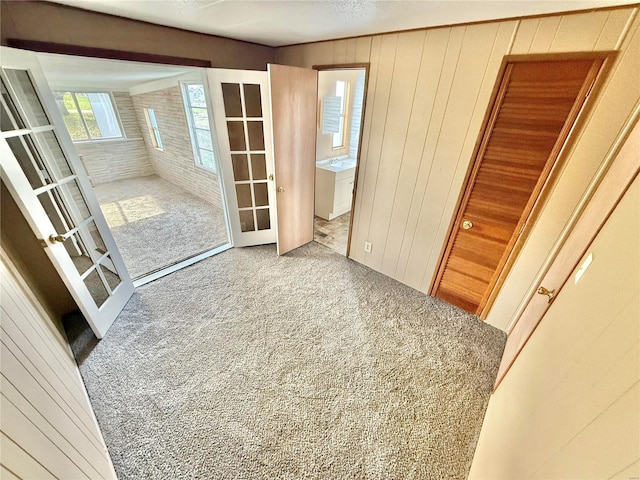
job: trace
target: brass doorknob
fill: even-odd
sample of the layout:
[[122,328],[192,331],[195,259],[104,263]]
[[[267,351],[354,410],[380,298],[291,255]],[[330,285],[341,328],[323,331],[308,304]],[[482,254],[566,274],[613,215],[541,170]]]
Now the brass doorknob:
[[49,241],[52,243],[56,243],[60,242],[61,243],[65,241],[66,239],[67,238],[63,235],[57,234],[51,234],[49,237]]
[[555,296],[555,289],[553,290],[549,290],[546,288],[542,286],[540,286],[537,291],[538,294],[548,296],[550,304],[552,300]]
[[471,221],[467,220],[465,220],[462,224],[462,228],[465,230],[471,229],[473,227],[473,223]]
[[281,192],[280,193],[285,191],[285,188],[281,186],[277,188],[277,192]]

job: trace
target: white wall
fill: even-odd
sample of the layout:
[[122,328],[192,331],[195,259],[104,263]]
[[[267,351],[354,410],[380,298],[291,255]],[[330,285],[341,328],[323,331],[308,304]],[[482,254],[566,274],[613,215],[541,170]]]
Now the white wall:
[[603,227],[588,250],[593,256],[593,262],[577,284],[570,278],[490,400],[469,478],[475,480],[521,479],[638,478],[640,470],[640,249],[638,244],[640,229],[640,177],[638,177]]
[[115,479],[116,475],[96,421],[73,356],[59,324],[46,313],[4,251],[0,248],[0,275],[2,279],[0,348],[1,357],[0,408],[2,412],[0,430],[0,477],[5,478],[43,479],[50,478],[97,479]]
[[[313,65],[371,62],[350,257],[423,292],[428,292],[480,130],[503,56],[509,54],[615,50],[619,53],[604,87],[597,97],[583,123],[583,128],[572,137],[576,141],[563,153],[566,163],[544,207],[508,277],[487,319],[492,325],[506,329],[554,243],[640,98],[640,31],[635,8],[612,10],[406,32],[308,44],[276,49],[277,63],[308,67]],[[364,241],[373,242],[371,254],[363,252]]]

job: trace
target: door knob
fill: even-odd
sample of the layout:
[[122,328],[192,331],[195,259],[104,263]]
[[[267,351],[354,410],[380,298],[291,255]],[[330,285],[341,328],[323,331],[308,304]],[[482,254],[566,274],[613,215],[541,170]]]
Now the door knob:
[[285,188],[281,186],[277,188],[277,192],[281,192],[280,193],[285,191]]
[[467,220],[465,220],[462,224],[462,228],[465,230],[471,229],[473,227],[473,223],[471,221]]
[[65,241],[66,239],[67,238],[63,235],[57,234],[51,234],[49,237],[49,241],[52,243],[61,243]]
[[540,286],[537,291],[538,294],[548,296],[549,300],[548,301],[550,304],[551,302],[555,296],[555,289],[553,290],[549,290],[546,288],[542,286]]

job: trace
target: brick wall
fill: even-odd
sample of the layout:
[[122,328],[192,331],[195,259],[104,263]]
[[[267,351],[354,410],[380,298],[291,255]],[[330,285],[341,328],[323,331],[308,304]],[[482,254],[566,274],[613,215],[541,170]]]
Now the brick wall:
[[[180,87],[173,87],[132,96],[133,103],[149,157],[156,175],[209,202],[222,207],[218,176],[212,172],[195,165],[193,150]],[[163,145],[163,151],[158,150],[153,147],[143,108],[150,108],[154,110]]]
[[124,129],[125,139],[82,142],[74,144],[78,154],[82,155],[86,169],[93,183],[98,184],[149,175],[154,173],[137,119],[132,100],[128,93],[120,92],[114,92],[113,97]]

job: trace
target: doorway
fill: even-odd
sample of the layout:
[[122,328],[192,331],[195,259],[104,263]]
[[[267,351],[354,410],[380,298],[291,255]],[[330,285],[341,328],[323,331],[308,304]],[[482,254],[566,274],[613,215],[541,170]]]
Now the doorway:
[[349,244],[359,158],[362,124],[363,123],[367,72],[367,65],[346,65],[342,66],[314,67],[318,70],[318,120],[316,142],[316,163],[314,237],[315,241],[345,256],[349,256]]

